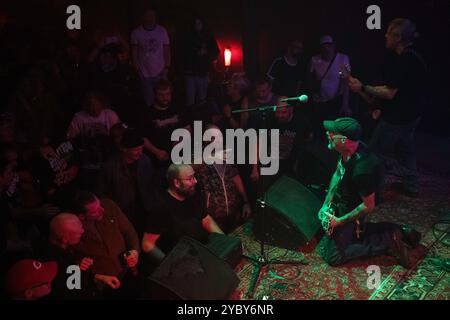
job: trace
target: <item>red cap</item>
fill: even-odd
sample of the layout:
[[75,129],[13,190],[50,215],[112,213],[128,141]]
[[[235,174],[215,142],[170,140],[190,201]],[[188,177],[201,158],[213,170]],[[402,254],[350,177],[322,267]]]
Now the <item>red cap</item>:
[[9,269],[6,278],[6,286],[7,290],[10,295],[16,295],[21,294],[34,286],[52,281],[55,277],[57,273],[57,263],[53,261],[42,263],[38,261],[30,259],[25,259],[17,262]]

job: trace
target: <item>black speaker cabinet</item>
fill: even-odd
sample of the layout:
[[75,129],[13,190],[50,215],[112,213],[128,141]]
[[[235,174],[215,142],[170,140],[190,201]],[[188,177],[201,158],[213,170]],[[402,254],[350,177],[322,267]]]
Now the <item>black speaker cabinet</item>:
[[192,239],[185,237],[180,240],[175,247],[166,257],[153,273],[146,280],[142,299],[173,300],[220,300],[227,299],[234,291],[237,287],[240,281],[228,263],[221,259],[202,244]]
[[281,176],[269,189],[266,193],[266,205],[264,211],[258,208],[254,216],[254,226],[253,230],[256,238],[272,245],[290,249],[296,249],[308,243],[320,229],[320,223],[317,214],[322,204],[317,196],[299,182],[286,176]]

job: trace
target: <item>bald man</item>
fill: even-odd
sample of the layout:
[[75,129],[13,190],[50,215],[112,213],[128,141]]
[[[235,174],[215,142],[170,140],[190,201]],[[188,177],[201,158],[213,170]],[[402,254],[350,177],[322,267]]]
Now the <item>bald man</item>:
[[206,203],[196,192],[195,188],[197,183],[194,170],[190,165],[178,165],[172,164],[167,171],[167,180],[169,184],[168,189],[159,196],[155,209],[148,218],[142,242],[142,251],[149,254],[154,260],[161,261],[183,236],[187,236],[204,243],[207,242],[209,233],[223,233],[214,220],[206,211]]

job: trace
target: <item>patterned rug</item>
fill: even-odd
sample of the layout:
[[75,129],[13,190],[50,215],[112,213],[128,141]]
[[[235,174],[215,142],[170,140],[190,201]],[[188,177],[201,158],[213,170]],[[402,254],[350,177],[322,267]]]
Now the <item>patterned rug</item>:
[[[422,242],[425,255],[413,269],[407,270],[397,265],[395,259],[388,256],[384,256],[361,261],[355,261],[339,267],[330,267],[319,256],[317,250],[317,241],[313,241],[307,246],[297,251],[293,251],[277,247],[267,246],[266,251],[269,259],[292,260],[303,260],[307,265],[272,265],[264,267],[261,271],[253,297],[250,290],[252,281],[258,274],[254,265],[244,258],[236,268],[236,272],[241,281],[232,298],[237,300],[258,299],[295,300],[361,300],[404,299],[408,300],[431,299],[450,299],[450,276],[442,264],[450,258],[449,237],[444,229],[449,225],[438,225],[439,231],[433,227],[443,215],[450,212],[450,180],[448,176],[422,172],[420,179],[421,195],[420,199],[413,199],[391,192],[386,192],[386,200],[372,215],[371,221],[388,221],[412,225],[424,235]],[[244,248],[244,253],[252,257],[257,257],[260,251],[260,244],[253,238],[251,222],[235,230],[233,234],[241,238]],[[369,274],[366,270],[369,266],[378,266],[381,273],[380,285],[375,288],[370,285]],[[395,177],[390,177],[388,182],[395,182]]]

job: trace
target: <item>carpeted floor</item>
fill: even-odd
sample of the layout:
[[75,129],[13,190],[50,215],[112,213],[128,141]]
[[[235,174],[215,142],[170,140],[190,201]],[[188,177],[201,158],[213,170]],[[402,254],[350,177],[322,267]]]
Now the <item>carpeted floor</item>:
[[[424,235],[422,242],[426,254],[413,269],[407,270],[397,265],[394,258],[385,256],[362,261],[355,261],[340,267],[330,267],[318,256],[316,241],[296,252],[281,248],[267,246],[268,258],[286,260],[299,259],[305,261],[308,265],[272,265],[263,269],[259,277],[254,296],[251,296],[250,285],[256,274],[256,269],[252,263],[244,259],[237,267],[236,271],[241,281],[231,299],[274,299],[278,300],[329,299],[374,300],[387,299],[391,300],[400,299],[416,300],[429,299],[450,299],[450,275],[441,264],[450,259],[450,239],[445,229],[449,226],[443,224],[433,227],[444,215],[450,213],[450,175],[426,166],[421,168],[420,182],[422,195],[417,199],[412,199],[393,192],[386,192],[386,202],[379,206],[372,215],[372,221],[387,221],[411,224]],[[242,239],[245,254],[256,257],[260,251],[260,244],[253,239],[251,222],[235,230],[234,234]],[[381,284],[376,288],[369,289],[367,266],[379,266],[381,273]],[[444,160],[439,158],[441,167],[449,164]],[[388,182],[395,182],[395,177],[391,176]]]

